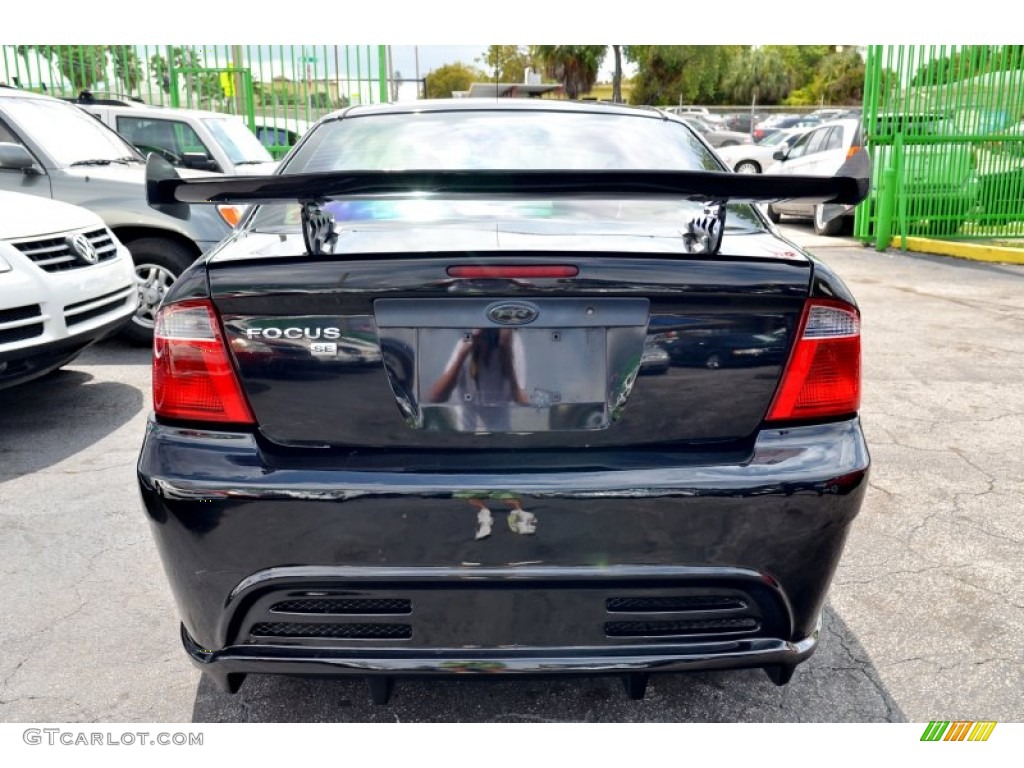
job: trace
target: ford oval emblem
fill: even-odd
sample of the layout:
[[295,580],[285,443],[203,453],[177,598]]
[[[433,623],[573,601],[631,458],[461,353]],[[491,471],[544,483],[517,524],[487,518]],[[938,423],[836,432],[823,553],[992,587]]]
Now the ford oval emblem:
[[490,306],[487,310],[487,317],[495,323],[502,325],[525,325],[534,321],[539,315],[539,310],[535,305],[518,302],[503,302]]

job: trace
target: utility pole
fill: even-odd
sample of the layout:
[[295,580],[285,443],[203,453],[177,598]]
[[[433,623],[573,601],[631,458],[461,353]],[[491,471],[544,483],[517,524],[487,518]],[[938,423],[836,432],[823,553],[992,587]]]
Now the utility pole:
[[[419,83],[420,79],[419,61],[418,54],[418,45],[414,46],[415,68],[415,78]],[[426,99],[426,87],[424,81],[423,86],[423,91],[422,98]],[[417,85],[418,90],[420,85]]]

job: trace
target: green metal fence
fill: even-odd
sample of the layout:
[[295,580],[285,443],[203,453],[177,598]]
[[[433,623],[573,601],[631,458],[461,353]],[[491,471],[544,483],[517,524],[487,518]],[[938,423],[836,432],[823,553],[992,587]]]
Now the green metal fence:
[[96,98],[138,99],[149,104],[198,108],[241,115],[276,156],[282,156],[311,123],[328,112],[351,104],[380,102],[389,100],[386,46],[202,46],[0,45],[0,83],[71,99],[88,90]]
[[863,240],[888,245],[890,233],[904,241],[907,236],[972,239],[1024,238],[1024,46],[870,46],[867,51],[863,121],[874,174],[872,197],[858,208],[854,235]]

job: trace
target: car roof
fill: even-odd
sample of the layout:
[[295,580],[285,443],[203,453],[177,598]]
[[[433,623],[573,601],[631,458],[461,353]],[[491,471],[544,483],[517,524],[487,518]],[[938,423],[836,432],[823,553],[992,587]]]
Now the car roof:
[[102,109],[125,114],[143,115],[155,117],[186,117],[190,116],[204,118],[239,117],[228,113],[221,113],[208,110],[203,110],[165,106],[153,105],[143,103],[123,104],[112,105],[112,104],[89,103],[73,102],[78,106],[89,109]]
[[526,98],[457,98],[391,103],[356,105],[341,109],[324,117],[324,121],[341,118],[371,115],[431,112],[488,111],[518,112],[523,111],[633,115],[666,120],[672,116],[654,107],[625,105],[594,101],[578,101]]

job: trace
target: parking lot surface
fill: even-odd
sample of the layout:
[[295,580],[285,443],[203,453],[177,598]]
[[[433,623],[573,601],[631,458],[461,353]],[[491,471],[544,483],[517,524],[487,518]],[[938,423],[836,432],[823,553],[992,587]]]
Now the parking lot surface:
[[192,668],[180,647],[176,611],[138,497],[133,469],[150,405],[148,351],[110,340],[86,352],[65,370],[23,387],[0,392],[0,604],[0,719],[7,721],[831,721],[1024,720],[1024,591],[1019,584],[1024,545],[1024,268],[863,249],[849,240],[816,238],[803,227],[785,231],[831,264],[855,292],[863,312],[864,394],[862,416],[874,464],[867,498],[833,584],[820,647],[786,687],[776,688],[760,670],[653,677],[646,700],[630,701],[617,678],[537,680],[479,679],[399,681],[390,706],[371,706],[361,680],[307,680],[251,675],[237,696],[222,694]]

